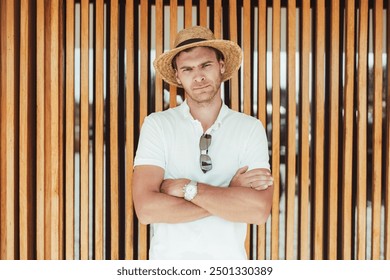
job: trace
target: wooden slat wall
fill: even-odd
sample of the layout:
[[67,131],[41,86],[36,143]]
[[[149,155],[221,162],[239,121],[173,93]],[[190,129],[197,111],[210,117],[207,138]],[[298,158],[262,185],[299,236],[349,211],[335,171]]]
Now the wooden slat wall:
[[[149,57],[148,52],[148,36],[141,36],[139,40],[140,40],[140,50],[141,68],[140,73],[142,77],[140,84],[139,94],[140,102],[139,106],[140,124],[141,128],[144,119],[147,115],[148,98],[148,82],[149,72],[148,61]],[[140,228],[139,235],[139,251],[138,258],[142,260],[147,259],[148,251],[147,252],[148,244],[148,231],[146,226],[140,224],[139,227]],[[148,34],[148,1],[144,0],[140,4],[141,13],[140,34]],[[171,98],[175,98],[175,102],[171,101],[171,106],[175,106],[176,98],[176,94],[171,94]],[[174,4],[171,10],[176,11]]]
[[[238,42],[237,27],[238,23],[237,18],[237,9],[238,9],[236,1],[232,0],[229,0],[229,39],[235,42]],[[230,94],[230,108],[237,111],[239,110],[239,95],[237,94]],[[232,76],[230,84],[231,89],[231,93],[239,93],[238,74]]]
[[17,51],[16,47],[18,42],[17,35],[17,18],[14,17],[14,12],[18,7],[16,2],[3,0],[0,2],[1,26],[1,56],[0,60],[1,66],[1,87],[0,106],[1,110],[0,115],[0,131],[1,135],[0,148],[1,159],[0,166],[0,220],[0,259],[13,259],[20,255],[16,252],[17,238],[16,221],[17,213],[15,210],[15,201],[17,194],[16,184],[17,180],[17,172],[16,168],[18,159],[17,146],[17,99],[17,69],[16,55]]
[[328,213],[329,221],[328,233],[329,239],[329,244],[327,250],[329,259],[337,259],[337,225],[338,217],[337,213],[338,205],[338,193],[337,189],[339,176],[338,171],[338,162],[339,158],[338,149],[339,125],[338,121],[339,101],[339,52],[340,44],[339,40],[340,2],[339,0],[335,0],[331,2],[331,21],[330,32],[333,36],[330,46],[330,75],[329,80],[330,84],[329,86],[330,112],[329,123],[330,127],[329,136],[329,159],[328,163],[329,173],[329,181],[328,185],[329,193],[329,197],[328,201],[329,205]]
[[372,259],[379,259],[380,255],[381,215],[381,203],[382,181],[382,141],[383,137],[382,126],[382,103],[383,87],[382,50],[382,42],[383,40],[382,35],[383,1],[379,0],[374,2],[374,13],[373,17],[374,23],[374,70],[374,82],[373,119],[373,164],[372,169],[373,173],[372,188],[372,234],[371,239],[372,247]]
[[296,176],[296,99],[296,31],[295,27],[296,23],[296,1],[289,1],[287,9],[287,70],[287,93],[288,97],[287,114],[287,135],[288,139],[287,146],[286,191],[286,207],[285,248],[285,259],[294,259],[294,238],[295,232],[294,228],[295,222],[295,198],[296,184],[295,180]]
[[[80,30],[81,36],[80,40],[81,44],[80,50],[81,54],[80,85],[80,255],[81,259],[88,259],[89,255],[89,176],[89,113],[89,51],[89,0],[81,0],[81,25]],[[112,145],[112,147],[116,147],[116,145]]]
[[278,0],[273,2],[272,17],[272,96],[271,100],[272,106],[272,112],[271,123],[272,127],[271,142],[272,155],[270,164],[274,179],[274,190],[271,220],[272,224],[271,229],[271,259],[279,259],[279,232],[280,234],[279,226],[280,216],[279,218],[280,206],[280,167],[280,99],[280,56],[281,48],[280,50],[281,38],[281,12],[280,1]]
[[346,4],[345,23],[345,28],[346,32],[345,39],[345,71],[344,102],[344,112],[343,135],[343,169],[342,184],[343,188],[342,209],[342,230],[343,234],[342,238],[343,254],[343,259],[351,259],[351,240],[352,225],[350,221],[352,221],[352,195],[353,145],[353,121],[354,107],[353,109],[354,89],[354,1],[350,1]]
[[[59,186],[58,191],[60,195],[59,200],[59,229],[58,227],[59,235],[59,258],[62,259],[65,252],[65,248],[60,244],[64,244],[65,236],[64,232],[66,227],[64,227],[65,221],[64,214],[66,213],[64,208],[65,204],[64,186],[65,180],[65,171],[64,173],[65,165],[65,146],[64,142],[65,136],[65,128],[63,125],[59,125],[58,131],[59,149],[59,154],[58,158],[59,166]],[[58,116],[59,120],[59,124],[64,123],[65,119],[65,110],[61,109],[65,107],[65,90],[64,86],[65,82],[65,67],[59,67],[58,80],[59,85],[58,90],[59,102],[58,100],[59,114]],[[59,24],[58,28],[59,32],[58,37],[58,42],[59,46],[65,46],[64,36],[65,24],[64,19],[65,13],[60,11],[65,11],[64,0],[59,0],[59,7],[58,18]],[[64,48],[60,47],[58,55],[59,58],[57,64],[65,66],[65,60],[64,55],[61,55],[61,50]]]
[[58,66],[60,60],[59,53],[60,49],[59,14],[60,8],[59,1],[50,1],[46,7],[45,14],[46,22],[48,23],[45,27],[45,32],[48,31],[48,39],[45,43],[45,124],[45,191],[45,211],[45,259],[60,259],[60,233],[59,229],[61,223],[60,210],[62,195],[60,191],[60,149],[61,145],[59,135],[60,117],[59,98],[60,94],[59,85],[60,68]]
[[300,140],[299,149],[299,170],[299,187],[300,191],[299,204],[300,215],[299,220],[299,253],[298,255],[300,259],[310,259],[309,250],[310,243],[309,234],[309,221],[310,217],[309,212],[310,178],[310,118],[306,117],[311,115],[310,104],[310,55],[311,49],[310,44],[311,38],[310,9],[310,5],[309,1],[303,1],[301,9],[301,37],[300,82],[300,114],[299,121],[300,125],[299,142]]
[[33,213],[33,162],[33,154],[34,141],[30,141],[33,137],[32,130],[33,124],[32,120],[33,114],[33,108],[28,105],[34,102],[32,95],[33,90],[32,77],[32,55],[29,51],[34,42],[30,31],[32,27],[31,3],[28,1],[21,1],[20,6],[21,17],[20,28],[20,32],[24,35],[20,37],[20,66],[19,70],[20,74],[20,99],[19,122],[19,199],[20,211],[19,215],[20,259],[31,259],[33,256],[33,251],[34,229],[33,224],[29,222],[34,218]]
[[109,42],[110,46],[109,57],[110,55],[109,70],[110,81],[109,88],[109,127],[110,143],[109,147],[110,153],[109,169],[110,175],[110,225],[110,247],[111,251],[109,255],[110,259],[115,260],[119,258],[119,208],[118,210],[119,202],[119,183],[118,172],[119,168],[118,163],[119,158],[118,149],[118,89],[119,85],[118,74],[118,54],[119,40],[118,36],[119,16],[119,8],[118,1],[111,1],[109,5],[110,14],[109,15],[110,20],[109,23],[110,35]]
[[[263,124],[267,124],[266,115],[267,111],[266,104],[267,87],[266,82],[267,77],[266,68],[266,63],[267,35],[266,29],[267,25],[267,9],[265,1],[259,0],[258,3],[258,32],[257,34],[258,38],[257,47],[258,59],[257,63],[258,75],[258,85],[257,96],[258,100],[257,105],[257,116]],[[266,225],[261,225],[257,227],[257,259],[266,259]]]
[[324,63],[325,57],[325,0],[320,0],[315,3],[314,12],[315,17],[314,22],[315,35],[314,38],[314,64],[313,105],[313,120],[314,140],[313,159],[314,163],[313,168],[313,201],[314,205],[313,214],[313,259],[323,259],[323,225],[324,221],[323,217],[324,205],[324,138],[325,96],[325,85],[324,81],[325,73],[325,67]]
[[[386,156],[386,186],[385,209],[385,249],[384,247],[385,254],[384,258],[389,260],[390,256],[390,173],[389,175],[390,169],[390,127],[390,106],[387,106],[387,116],[386,125],[387,129]],[[387,65],[390,65],[390,36],[387,36]],[[388,4],[387,12],[386,17],[387,15],[387,27],[386,25],[387,30],[390,30],[390,9]],[[386,99],[386,103],[389,104],[390,100],[390,88],[388,85],[387,90]],[[390,71],[387,71],[387,81],[390,81]]]
[[94,156],[95,160],[94,177],[94,197],[95,205],[94,209],[95,213],[95,225],[94,229],[95,237],[95,259],[104,259],[104,194],[104,115],[104,0],[96,1],[95,9],[95,22],[96,34],[95,49],[96,53],[95,58],[95,109],[95,119]]
[[[245,63],[242,65],[243,71],[243,79],[244,83],[243,88],[243,112],[249,115],[251,114],[251,97],[252,93],[251,82],[251,63],[250,65],[251,57],[251,36],[252,32],[251,27],[251,20],[252,22],[251,16],[250,1],[244,1],[243,6],[243,32],[242,47],[244,55],[243,59]],[[251,231],[251,226],[248,224],[247,228],[246,247],[247,254],[250,255],[250,251],[251,237],[250,235]]]
[[[243,48],[243,67],[223,88],[226,102],[231,108],[259,118],[267,128],[271,165],[275,180],[275,189],[271,217],[265,225],[248,228],[246,247],[250,259],[390,259],[390,106],[389,71],[384,70],[390,64],[390,39],[384,40],[383,36],[390,28],[389,1],[261,1],[232,0],[226,1],[186,0],[126,1],[0,0],[0,109],[0,203],[0,259],[148,259],[149,227],[140,225],[133,210],[131,181],[133,161],[143,120],[148,114],[178,105],[177,97],[182,91],[164,83],[151,69],[154,58],[173,46],[174,36],[179,29],[196,24],[211,27],[217,37],[237,41]],[[165,90],[169,91],[169,100],[162,98]]]
[[[222,27],[221,25],[222,13],[221,0],[218,0],[214,1],[214,14],[213,18],[214,22],[214,27],[213,31],[216,37],[217,38],[221,38]],[[207,26],[206,24],[205,26]]]
[[357,45],[359,61],[357,76],[358,77],[357,98],[357,108],[359,116],[357,120],[357,190],[357,248],[356,259],[366,259],[366,220],[367,212],[366,208],[367,200],[366,188],[367,176],[367,136],[367,118],[363,117],[367,115],[367,55],[368,19],[368,1],[362,0],[364,1],[360,1],[360,14],[358,46]]
[[[136,234],[134,228],[135,214],[133,210],[132,189],[131,183],[132,181],[132,172],[126,172],[126,210],[125,214],[126,218],[125,225],[125,250],[126,252],[125,259],[135,259],[134,248]],[[133,144],[135,140],[133,127],[135,126],[134,114],[130,113],[126,113],[126,122],[128,129],[126,129],[126,166],[128,167],[133,166],[134,150]],[[126,16],[126,63],[129,65],[135,65],[134,50],[134,34],[135,24],[132,16]],[[126,99],[126,112],[134,112],[135,108],[134,101],[134,97],[135,93],[134,90],[135,72],[134,68],[128,68],[126,79],[126,96],[131,97]],[[134,14],[134,6],[131,0],[126,6],[126,15],[130,15]],[[156,104],[158,103],[161,105],[155,110],[157,111],[162,109],[162,99],[156,99]],[[158,10],[162,11],[162,2],[160,1]],[[162,81],[159,82],[160,86],[159,91],[162,92]],[[157,80],[156,82],[156,88],[157,86]],[[131,168],[127,168],[128,171]]]
[[66,19],[67,17],[65,35],[66,33],[66,59],[65,68],[66,84],[65,82],[66,94],[65,103],[66,108],[65,115],[66,119],[65,134],[65,159],[66,163],[65,170],[65,211],[67,214],[65,217],[65,259],[69,260],[74,259],[74,214],[75,210],[74,189],[74,180],[75,170],[74,154],[75,150],[74,143],[75,124],[74,115],[75,108],[74,93],[74,45],[75,41],[74,26],[74,13],[75,9],[74,2],[71,1],[66,3]]
[[36,9],[37,19],[36,27],[37,25],[36,58],[36,74],[37,78],[36,97],[37,102],[36,105],[37,110],[36,113],[36,226],[36,258],[40,260],[45,258],[45,233],[44,229],[45,217],[44,215],[45,211],[44,207],[45,203],[44,190],[45,184],[44,180],[45,176],[45,133],[44,120],[45,116],[44,101],[44,96],[45,88],[44,90],[45,78],[44,64],[45,46],[44,48],[45,40],[45,35],[44,28],[45,24],[44,19],[44,0],[38,0]]
[[44,73],[44,77],[43,81],[44,87],[44,98],[43,109],[45,113],[43,122],[44,134],[44,152],[43,157],[45,173],[44,175],[44,179],[43,198],[44,196],[43,204],[44,222],[42,226],[44,227],[44,259],[50,259],[50,252],[52,244],[50,237],[51,237],[51,208],[51,195],[50,191],[51,185],[50,179],[51,171],[51,162],[50,153],[51,149],[50,142],[51,127],[50,116],[51,116],[50,109],[50,89],[51,73],[48,58],[50,54],[50,48],[51,34],[50,30],[51,26],[50,15],[50,10],[51,2],[47,2],[46,8],[43,13],[45,37],[44,46],[45,52],[43,61]]
[[[178,26],[177,28],[178,20],[178,14],[177,10],[178,6],[177,0],[170,0],[169,3],[169,8],[170,6],[169,13],[170,18],[169,39],[170,37],[169,43],[170,49],[174,47],[174,44],[175,36],[178,31]],[[177,88],[173,86],[170,86],[169,93],[170,93],[169,106],[171,108],[176,106],[177,94]]]

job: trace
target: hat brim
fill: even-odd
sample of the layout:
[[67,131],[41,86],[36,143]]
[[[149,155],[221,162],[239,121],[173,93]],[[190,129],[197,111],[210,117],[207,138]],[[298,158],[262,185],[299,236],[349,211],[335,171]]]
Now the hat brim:
[[242,53],[241,49],[235,42],[227,40],[205,40],[207,41],[202,41],[185,45],[171,50],[164,53],[154,60],[154,65],[155,69],[162,77],[168,84],[174,85],[178,87],[183,87],[177,82],[175,70],[174,71],[172,64],[172,59],[180,52],[190,48],[199,47],[211,47],[221,51],[224,57],[225,67],[225,71],[222,75],[222,82],[223,82],[231,78],[234,73],[238,70],[241,64],[242,58]]

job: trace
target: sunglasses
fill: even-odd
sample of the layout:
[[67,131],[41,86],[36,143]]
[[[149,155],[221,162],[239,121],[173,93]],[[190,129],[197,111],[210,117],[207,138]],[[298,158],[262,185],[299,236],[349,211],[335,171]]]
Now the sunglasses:
[[[209,134],[203,134],[200,138],[199,146],[200,150],[200,167],[203,172],[204,174],[212,169],[212,164],[210,156],[208,154],[208,149],[211,144],[211,142],[212,136]],[[202,152],[205,151],[205,153]]]

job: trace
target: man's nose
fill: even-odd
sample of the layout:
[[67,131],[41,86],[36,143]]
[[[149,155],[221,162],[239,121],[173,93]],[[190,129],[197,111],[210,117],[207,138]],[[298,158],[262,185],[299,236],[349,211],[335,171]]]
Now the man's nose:
[[203,82],[205,80],[205,76],[204,75],[201,71],[197,71],[197,72],[194,78],[195,82]]

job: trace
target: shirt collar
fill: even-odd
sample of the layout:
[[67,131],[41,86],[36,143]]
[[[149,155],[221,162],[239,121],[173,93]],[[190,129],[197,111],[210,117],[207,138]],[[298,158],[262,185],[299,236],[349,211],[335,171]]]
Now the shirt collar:
[[183,100],[185,101],[181,103],[183,104],[180,104],[178,108],[184,118],[188,118],[193,119],[192,115],[190,113],[190,109],[187,103],[187,100]]
[[[230,109],[229,108],[222,100],[222,105],[219,113],[215,122],[211,128],[214,130],[219,128],[220,127],[222,123],[224,118],[228,115]],[[187,103],[187,100],[183,100],[185,101],[179,106],[179,109],[181,113],[185,119],[188,118],[194,120],[193,116],[190,113],[190,109]]]

